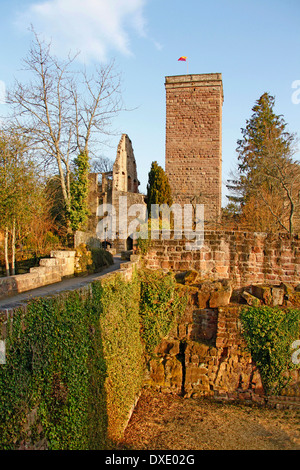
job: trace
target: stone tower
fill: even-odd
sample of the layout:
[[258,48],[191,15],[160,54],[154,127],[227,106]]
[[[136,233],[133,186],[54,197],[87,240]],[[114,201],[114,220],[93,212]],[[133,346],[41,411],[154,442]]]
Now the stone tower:
[[205,221],[218,221],[221,215],[222,161],[222,115],[223,95],[222,76],[218,73],[213,74],[205,74],[174,76],[169,76],[165,78],[166,100],[166,145],[165,168],[172,190],[173,202],[184,204],[204,204],[204,215]]

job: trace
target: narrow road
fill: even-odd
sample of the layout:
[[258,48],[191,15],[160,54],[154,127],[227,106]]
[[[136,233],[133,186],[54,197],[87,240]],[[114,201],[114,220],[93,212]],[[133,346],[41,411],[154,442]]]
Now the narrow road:
[[59,293],[63,291],[68,291],[76,289],[90,283],[95,280],[100,278],[104,275],[119,269],[121,264],[127,262],[126,260],[121,260],[121,255],[115,255],[114,258],[114,264],[104,269],[100,272],[94,273],[89,275],[65,279],[60,282],[52,284],[35,289],[12,296],[5,299],[0,300],[0,311],[3,310],[16,307],[34,298],[44,296],[53,295]]

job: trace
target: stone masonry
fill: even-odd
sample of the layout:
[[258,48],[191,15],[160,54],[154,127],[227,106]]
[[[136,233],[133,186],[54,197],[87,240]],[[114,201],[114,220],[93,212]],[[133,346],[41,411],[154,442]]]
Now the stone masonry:
[[258,233],[235,231],[205,231],[203,245],[201,249],[189,251],[185,248],[186,241],[181,239],[159,240],[152,240],[150,248],[144,259],[146,267],[153,269],[162,269],[166,271],[182,272],[193,269],[200,272],[203,279],[210,279],[214,280],[222,278],[231,279],[236,287],[246,286],[255,283],[262,283],[266,282],[272,284],[285,282],[297,285],[300,281],[300,240],[298,235]]
[[221,213],[222,127],[222,115],[223,93],[222,78],[221,73],[192,75],[170,76],[165,78],[166,100],[166,143],[165,168],[172,190],[173,202],[184,204],[205,204],[204,217],[206,221],[219,221]]
[[[262,404],[266,403],[282,407],[300,407],[300,370],[296,368],[286,372],[286,376],[290,376],[290,384],[282,391],[280,396],[270,396],[266,398],[259,370],[248,351],[242,332],[240,313],[247,303],[241,297],[240,302],[232,302],[232,284],[231,280],[211,281],[201,281],[199,273],[192,271],[176,278],[189,295],[189,302],[185,312],[170,332],[155,349],[152,355],[148,357],[147,370],[145,377],[145,386],[155,388],[167,393],[182,394],[187,397],[194,396],[202,396],[225,400],[240,400]],[[300,291],[291,287],[282,284],[282,295],[280,305],[289,312],[289,305],[297,309],[300,305]],[[273,301],[279,298],[272,293],[273,287],[269,286],[253,286],[253,291],[260,297],[249,296],[261,305],[270,305],[269,299],[261,294],[269,292],[273,297]]]
[[50,258],[45,258],[40,260],[39,266],[31,268],[29,273],[11,276],[0,278],[0,299],[2,299],[24,292],[44,286],[60,282],[63,278],[72,277],[74,273],[75,251],[62,251],[59,250],[50,252]]
[[[123,227],[130,229],[130,222],[136,218],[136,214],[132,215],[127,210],[134,204],[139,204],[146,208],[144,195],[140,193],[138,188],[140,184],[137,173],[137,167],[132,144],[130,139],[127,134],[122,134],[117,150],[117,154],[112,171],[100,174],[92,172],[89,176],[89,198],[88,203],[90,212],[87,232],[77,232],[75,235],[75,248],[79,243],[88,242],[89,246],[103,244],[107,240],[112,247],[118,252],[124,251],[132,249],[133,242],[131,237],[132,233],[123,234]],[[111,240],[100,236],[98,232],[98,226],[100,219],[98,209],[103,204],[107,204],[112,205],[115,211],[116,220],[115,233],[115,239]]]

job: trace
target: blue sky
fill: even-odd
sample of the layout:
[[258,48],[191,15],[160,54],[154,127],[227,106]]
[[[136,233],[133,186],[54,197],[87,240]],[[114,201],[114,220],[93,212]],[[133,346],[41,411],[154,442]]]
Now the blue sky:
[[[111,148],[103,148],[102,154],[114,159],[121,132],[127,133],[132,141],[138,168],[141,192],[145,192],[151,162],[155,160],[164,167],[165,151],[165,76],[185,74],[187,70],[185,62],[177,62],[181,54],[188,57],[189,74],[222,72],[224,92],[223,119],[223,182],[225,183],[236,162],[236,143],[257,99],[266,91],[275,96],[276,102],[275,112],[284,115],[289,131],[298,133],[300,128],[300,92],[295,101],[295,94],[300,87],[300,30],[299,26],[300,4],[298,0],[176,0],[1,0],[0,57],[0,114],[1,110],[1,89],[10,87],[15,77],[20,78],[21,60],[27,53],[32,36],[27,30],[31,23],[36,30],[52,40],[55,53],[63,58],[69,50],[81,50],[81,60],[87,64],[104,63],[114,58],[122,74],[123,96],[126,106],[134,110],[120,113],[114,124],[120,135],[111,138]],[[224,205],[226,189],[223,185]]]

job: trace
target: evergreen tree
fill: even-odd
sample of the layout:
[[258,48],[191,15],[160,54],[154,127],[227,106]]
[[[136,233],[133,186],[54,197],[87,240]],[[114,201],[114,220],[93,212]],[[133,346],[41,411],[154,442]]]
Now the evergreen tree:
[[151,214],[151,204],[166,204],[170,206],[172,205],[172,201],[171,190],[168,178],[165,172],[162,167],[158,165],[156,161],[152,162],[150,171],[148,175],[147,194],[147,206],[149,217]]
[[[296,193],[296,187],[294,175],[298,174],[299,167],[292,159],[293,147],[295,136],[287,131],[284,119],[281,115],[276,115],[274,111],[275,98],[268,93],[264,93],[252,109],[253,113],[250,119],[246,121],[246,127],[242,129],[242,138],[237,142],[238,164],[236,177],[228,181],[227,187],[232,193],[228,198],[235,206],[237,214],[253,214],[248,221],[252,229],[260,229],[264,227],[268,230],[283,228],[292,232],[292,220],[295,208],[294,200]],[[266,216],[262,214],[262,208],[265,212]],[[259,212],[259,218],[254,216]],[[260,221],[257,227],[256,220]]]
[[89,164],[89,160],[87,155],[83,153],[78,156],[74,161],[75,166],[71,182],[71,201],[70,216],[71,226],[74,231],[79,229],[83,227],[87,220],[88,214],[88,182]]

